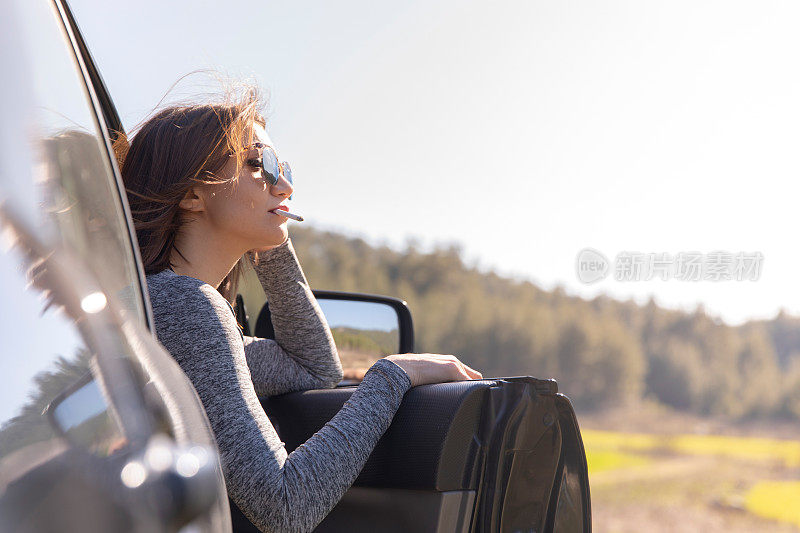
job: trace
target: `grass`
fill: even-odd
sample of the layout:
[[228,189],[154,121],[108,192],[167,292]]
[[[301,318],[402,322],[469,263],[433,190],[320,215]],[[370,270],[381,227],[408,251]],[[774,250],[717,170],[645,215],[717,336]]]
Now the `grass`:
[[778,462],[789,468],[800,467],[800,443],[793,441],[763,438],[710,435],[673,435],[633,434],[592,430],[584,430],[582,434],[587,450],[599,451],[654,452],[667,452],[690,455],[712,455],[759,462]]
[[639,467],[647,464],[651,459],[639,455],[607,450],[587,450],[586,452],[588,465],[590,474],[624,468]]
[[797,479],[800,467],[800,443],[788,440],[714,435],[629,433],[587,429],[582,431],[589,469],[595,531],[660,531],[687,530],[718,531],[797,531],[800,526],[800,481],[782,481],[788,478]]
[[670,448],[677,452],[692,454],[716,455],[762,462],[782,462],[787,468],[795,468],[800,466],[800,442],[762,438],[707,435],[682,435],[674,438],[670,443]]
[[746,496],[746,506],[747,510],[757,515],[792,524],[800,528],[800,481],[762,481],[753,486]]

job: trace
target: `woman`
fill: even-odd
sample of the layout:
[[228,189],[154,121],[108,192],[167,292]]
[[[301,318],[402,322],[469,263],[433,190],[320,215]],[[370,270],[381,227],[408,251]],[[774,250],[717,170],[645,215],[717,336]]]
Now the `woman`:
[[[158,337],[193,382],[214,430],[230,497],[253,523],[265,531],[309,531],[318,524],[352,484],[410,387],[426,383],[476,378],[481,375],[451,356],[427,354],[391,355],[372,366],[351,398],[325,427],[289,455],[259,403],[258,396],[335,386],[343,375],[331,332],[311,292],[288,237],[287,219],[273,210],[284,205],[294,190],[281,169],[276,177],[259,167],[260,151],[272,145],[257,110],[258,98],[252,95],[236,104],[168,107],[155,115],[139,129],[129,146],[123,138],[119,144],[121,167],[145,267]],[[245,337],[237,325],[230,302],[235,296],[238,277],[245,261],[251,261],[269,299],[276,340]]]

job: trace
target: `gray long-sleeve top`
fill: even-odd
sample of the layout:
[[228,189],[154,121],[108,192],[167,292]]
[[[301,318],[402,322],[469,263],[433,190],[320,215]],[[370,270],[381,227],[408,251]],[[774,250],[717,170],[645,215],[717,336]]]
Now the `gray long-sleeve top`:
[[289,455],[258,400],[258,395],[272,395],[296,390],[333,387],[341,379],[342,370],[330,330],[298,262],[290,239],[281,245],[261,255],[256,271],[269,300],[276,340],[242,336],[230,305],[215,288],[197,279],[166,270],[147,277],[157,336],[191,380],[206,410],[219,447],[228,494],[248,518],[263,531],[310,531],[325,517],[356,478],[381,435],[386,431],[411,381],[401,368],[388,360],[378,360],[337,415],[305,443]]

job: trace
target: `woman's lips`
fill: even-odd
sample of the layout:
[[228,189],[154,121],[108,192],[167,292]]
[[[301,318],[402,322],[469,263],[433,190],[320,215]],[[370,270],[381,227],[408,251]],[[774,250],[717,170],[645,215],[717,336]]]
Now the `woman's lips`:
[[[277,216],[280,216],[285,218],[289,218],[296,221],[301,222],[304,220],[302,216],[300,216],[289,211],[287,206],[283,205],[280,205],[275,208],[269,211],[271,213]],[[278,213],[278,211],[282,211],[284,213]]]

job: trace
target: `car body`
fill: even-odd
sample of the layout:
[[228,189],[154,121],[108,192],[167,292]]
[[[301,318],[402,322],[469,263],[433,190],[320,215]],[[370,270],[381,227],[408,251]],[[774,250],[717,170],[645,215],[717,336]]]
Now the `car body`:
[[[187,378],[155,339],[143,268],[111,142],[124,127],[65,0],[12,1],[0,7],[3,71],[17,74],[4,82],[0,97],[4,121],[0,138],[0,223],[10,245],[0,256],[4,295],[2,375],[5,383],[0,398],[0,531],[175,531],[189,527],[196,531],[246,531],[254,528],[228,501],[216,446],[200,402]],[[430,385],[412,388],[353,487],[319,527],[318,531],[589,531],[592,525],[585,455],[574,411],[553,380],[518,377]],[[356,387],[344,384],[336,389],[300,392],[261,400],[290,451],[303,442],[335,414]],[[383,296],[315,291],[320,303],[360,305],[365,317],[369,306],[383,306],[393,321],[397,352],[414,351],[412,315],[403,301]],[[252,333],[271,336],[268,304],[262,304]],[[236,308],[243,322],[248,322],[243,302]]]

